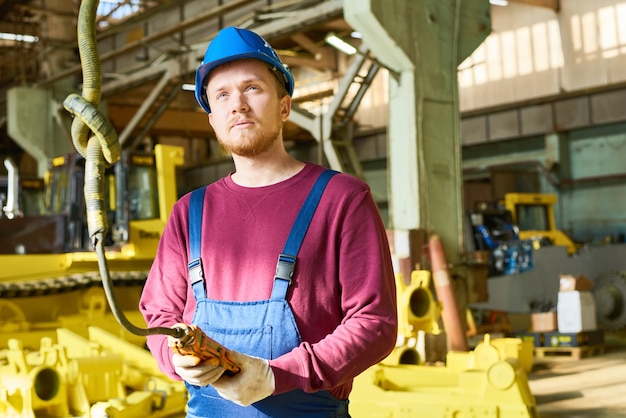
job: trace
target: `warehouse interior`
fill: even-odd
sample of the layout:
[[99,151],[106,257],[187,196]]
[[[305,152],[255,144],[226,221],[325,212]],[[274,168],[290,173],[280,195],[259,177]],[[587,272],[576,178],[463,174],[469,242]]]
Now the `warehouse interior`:
[[[429,416],[452,416],[589,417],[626,417],[623,382],[626,317],[626,166],[623,161],[626,138],[626,0],[536,0],[100,0],[93,18],[102,93],[95,105],[115,130],[123,153],[163,157],[165,177],[149,180],[172,200],[228,174],[234,168],[231,157],[220,146],[193,93],[194,75],[210,41],[222,27],[237,26],[257,31],[274,47],[295,77],[292,113],[284,128],[284,141],[293,156],[358,176],[369,184],[388,231],[398,282],[402,340],[386,366],[389,382],[382,392],[368,373],[356,384],[353,402],[379,414],[362,416],[409,416],[420,409]],[[0,171],[0,264],[6,266],[0,274],[0,352],[40,346],[42,336],[55,343],[72,337],[59,332],[52,337],[38,323],[70,330],[78,322],[62,309],[52,315],[43,303],[74,303],[70,292],[51,291],[51,284],[81,292],[81,313],[105,315],[106,301],[67,278],[90,276],[87,263],[42,259],[26,262],[18,256],[76,253],[87,245],[76,220],[60,227],[45,216],[74,216],[75,209],[50,209],[50,194],[60,197],[58,189],[45,188],[54,181],[55,157],[77,153],[72,140],[72,116],[63,105],[69,94],[85,94],[86,60],[79,48],[79,15],[86,0],[0,0],[0,156],[5,162]],[[451,319],[462,325],[461,346],[455,347],[446,308],[438,306],[435,279],[423,281],[417,273],[433,267],[427,253],[432,236],[440,237],[459,310],[470,314]],[[149,262],[155,243],[139,242],[158,235],[158,227],[142,227],[135,235],[129,221],[113,233],[114,248],[135,247],[136,271]],[[31,400],[36,416],[61,416],[62,408],[100,410],[113,407],[106,389],[97,394],[87,391],[86,398],[101,399],[80,407],[58,395]],[[500,386],[500,392],[482,393],[471,410],[462,400],[480,396],[468,389],[477,375]],[[508,336],[527,344],[515,354],[517,366],[493,367],[493,357],[510,356]],[[417,288],[433,303],[417,317],[410,304]],[[430,356],[440,369],[458,375],[461,387],[450,384],[423,361]],[[575,317],[581,322],[565,332],[570,340],[551,346],[547,337],[563,338],[564,321]],[[180,389],[163,384],[173,401],[172,416],[179,416]],[[389,370],[415,353],[420,369]],[[141,277],[127,278],[121,265],[116,283],[140,287]],[[0,397],[0,411],[16,408],[9,390]],[[10,363],[11,355],[0,354],[0,379]],[[565,299],[575,294],[575,310],[560,311]],[[102,350],[115,345],[113,337],[99,337]],[[462,365],[470,361],[478,364],[471,379]],[[428,398],[430,379],[444,388]],[[154,217],[166,222],[166,206],[159,206]],[[80,191],[68,189],[66,199],[80,201]],[[119,416],[136,416],[128,405]],[[154,409],[147,416],[170,416]],[[121,167],[110,181],[124,177]],[[490,364],[479,374],[481,360]],[[34,369],[24,356],[24,369]],[[131,309],[136,299],[123,300]]]

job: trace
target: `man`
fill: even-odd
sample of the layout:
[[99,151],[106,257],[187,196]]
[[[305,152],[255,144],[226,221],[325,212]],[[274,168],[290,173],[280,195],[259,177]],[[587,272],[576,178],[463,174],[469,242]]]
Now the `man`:
[[[388,355],[395,345],[397,328],[395,281],[384,227],[367,185],[357,178],[293,159],[283,145],[282,126],[289,116],[294,83],[292,75],[268,43],[252,31],[231,27],[221,30],[209,46],[196,75],[196,97],[222,145],[231,152],[236,170],[225,178],[181,198],[172,211],[140,301],[140,309],[150,327],[193,323],[230,350],[230,356],[242,369],[234,377],[208,360],[197,364],[195,358],[171,353],[165,336],[148,336],[148,344],[163,371],[174,379],[184,379],[189,390],[188,417],[348,417],[348,399],[354,377]],[[188,262],[202,267],[202,274],[188,273]],[[308,215],[298,215],[302,206]]]

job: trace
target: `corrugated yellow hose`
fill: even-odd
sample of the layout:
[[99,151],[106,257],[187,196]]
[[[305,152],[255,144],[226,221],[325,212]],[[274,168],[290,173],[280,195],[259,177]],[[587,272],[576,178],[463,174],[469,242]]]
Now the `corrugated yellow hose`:
[[85,158],[85,186],[84,190],[89,234],[96,252],[104,290],[112,312],[120,324],[131,333],[144,336],[159,334],[174,337],[170,341],[173,350],[184,355],[193,355],[204,360],[210,360],[224,367],[229,374],[239,373],[239,368],[228,356],[228,350],[204,334],[197,326],[178,324],[172,328],[160,327],[146,329],[137,327],[129,322],[118,306],[111,282],[104,246],[104,241],[108,228],[104,197],[105,185],[105,169],[119,161],[121,154],[121,146],[116,132],[108,120],[99,110],[101,90],[101,73],[95,33],[96,14],[99,0],[83,0],[80,7],[77,28],[78,43],[83,75],[82,95],[70,94],[63,102],[64,106],[74,117],[71,129],[73,143],[78,152]]
[[[64,101],[64,107],[75,117],[72,123],[71,130],[72,139],[76,149],[86,160],[88,165],[97,164],[93,173],[104,173],[105,166],[112,165],[120,159],[121,153],[121,147],[115,130],[107,119],[98,109],[101,97],[101,74],[95,34],[95,23],[98,1],[86,0],[81,3],[77,28],[79,52],[82,65],[83,79],[82,96],[71,94]],[[86,172],[85,192],[89,233],[92,240],[95,235],[108,230],[107,220],[104,205],[104,185],[99,186],[100,176],[88,176]],[[88,150],[88,144],[93,143],[92,148],[96,146],[95,141],[89,140],[96,137],[100,148],[99,152],[92,149],[91,158],[100,153],[100,157],[90,162]]]

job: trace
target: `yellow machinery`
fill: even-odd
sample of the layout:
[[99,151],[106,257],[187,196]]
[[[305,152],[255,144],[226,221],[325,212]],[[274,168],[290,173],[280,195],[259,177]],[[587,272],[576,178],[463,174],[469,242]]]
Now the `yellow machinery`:
[[0,367],[0,416],[8,418],[18,418],[83,416],[94,418],[105,418],[166,417],[175,414],[181,415],[186,402],[186,389],[183,383],[172,381],[158,370],[156,363],[148,351],[97,327],[88,327],[88,339],[64,328],[56,330],[56,338],[42,338],[40,350],[26,352],[18,339],[10,339],[8,349],[4,351],[5,358]]
[[487,338],[472,351],[466,352],[447,352],[445,366],[434,366],[403,364],[393,365],[382,363],[367,370],[355,380],[350,404],[351,416],[355,418],[406,418],[419,416],[448,418],[465,417],[522,418],[538,418],[535,399],[529,389],[526,372],[519,358],[532,358],[532,347],[526,347],[520,339],[505,339],[503,344],[495,344]]
[[[86,237],[86,218],[82,193],[84,170],[82,158],[71,155],[54,159],[45,190],[47,214],[0,218],[0,234],[3,238],[0,247],[0,326],[0,348],[6,347],[9,338],[19,338],[26,347],[38,347],[41,336],[53,337],[57,326],[68,326],[86,336],[86,326],[92,322],[100,326],[109,320],[112,327],[120,328],[113,319],[107,318],[107,305],[101,285],[97,258]],[[114,233],[107,237],[106,252],[123,309],[136,310],[142,284],[152,263],[161,234],[173,205],[177,198],[175,167],[183,163],[183,150],[179,147],[157,145],[153,154],[138,153],[126,154],[117,171],[107,172],[109,218],[115,226]]]
[[[535,400],[528,387],[527,374],[532,369],[533,347],[531,343],[513,338],[490,339],[489,335],[471,351],[447,351],[445,346],[435,344],[422,346],[422,341],[428,341],[427,336],[445,337],[438,325],[439,316],[443,308],[439,302],[435,301],[430,290],[430,271],[413,271],[410,283],[406,286],[401,275],[397,275],[399,332],[395,349],[385,360],[364,372],[355,379],[350,405],[351,416],[355,418],[406,418],[419,416],[448,418],[467,417],[520,418],[538,418]],[[443,361],[437,363],[427,359],[441,357]],[[429,349],[441,351],[429,354]]]
[[[160,372],[152,355],[144,349],[145,339],[125,331],[110,312],[102,286],[96,255],[88,245],[84,205],[82,198],[84,164],[80,157],[66,156],[54,160],[45,188],[48,214],[0,219],[0,229],[3,237],[0,256],[0,351],[0,417],[56,417],[79,416],[104,417],[149,417],[170,416],[173,412],[183,414],[186,392],[184,385],[172,381]],[[172,207],[177,198],[175,167],[183,163],[183,151],[180,147],[157,145],[153,153],[127,153],[118,166],[123,170],[106,172],[109,216],[116,228],[107,241],[106,252],[120,305],[133,322],[145,324],[137,308],[142,286],[153,260],[160,237]]]
[[538,243],[546,239],[550,241],[550,245],[565,246],[569,254],[576,252],[576,246],[571,239],[556,227],[554,215],[554,206],[557,202],[557,196],[553,194],[527,193],[506,193],[504,201],[505,209],[511,212],[513,223],[519,227],[519,239],[524,240],[531,239]]
[[430,289],[431,281],[430,272],[425,270],[412,271],[410,283],[405,283],[402,273],[396,274],[396,285],[398,305],[398,336],[396,346],[393,352],[382,362],[386,364],[421,364],[442,358],[445,353],[445,336],[440,329],[438,321],[441,313],[441,303],[435,300]]
[[[491,279],[486,282],[489,301],[471,304],[473,308],[485,311],[528,313],[533,304],[549,302],[557,306],[560,276],[564,274],[582,275],[593,281],[592,291],[594,295],[598,325],[605,330],[622,330],[626,325],[626,267],[624,255],[625,247],[624,243],[580,245],[574,242],[565,234],[556,228],[554,210],[558,196],[551,194],[521,193],[507,193],[502,203],[503,209],[470,212],[475,250],[488,250],[487,256],[482,256],[487,262]],[[528,269],[506,272],[507,253],[501,250],[496,258],[495,246],[490,246],[487,239],[482,239],[485,235],[492,238],[503,237],[505,241],[515,240],[521,243],[522,250],[527,245],[532,256],[517,257],[516,267],[522,266],[521,260],[525,259]],[[518,237],[507,236],[505,227],[514,225]],[[489,234],[477,234],[479,227],[489,230]]]

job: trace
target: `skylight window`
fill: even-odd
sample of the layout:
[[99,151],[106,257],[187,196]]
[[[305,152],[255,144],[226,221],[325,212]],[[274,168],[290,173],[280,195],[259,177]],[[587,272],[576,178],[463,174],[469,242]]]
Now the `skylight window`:
[[145,0],[101,0],[98,5],[97,14],[97,21],[100,26],[106,26],[119,23],[143,11],[153,3]]
[[0,32],[0,40],[4,40],[17,42],[34,43],[38,41],[38,37],[30,35],[19,34],[11,33]]

